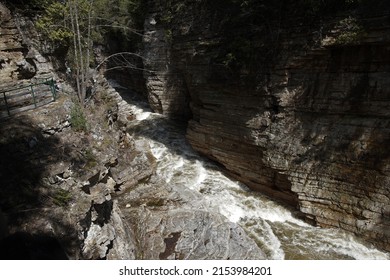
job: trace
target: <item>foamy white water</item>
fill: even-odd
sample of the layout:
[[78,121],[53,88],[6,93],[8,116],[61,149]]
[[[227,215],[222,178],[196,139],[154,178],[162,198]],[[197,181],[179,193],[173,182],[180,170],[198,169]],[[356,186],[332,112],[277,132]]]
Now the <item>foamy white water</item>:
[[136,120],[132,122],[134,137],[143,138],[150,143],[153,155],[157,158],[157,174],[169,184],[184,188],[189,188],[202,194],[206,206],[212,211],[219,212],[232,222],[239,224],[267,255],[268,259],[390,259],[390,255],[363,244],[351,234],[341,230],[333,229],[324,229],[313,227],[294,217],[293,213],[288,209],[258,193],[252,191],[242,184],[230,179],[223,174],[218,166],[198,155],[186,141],[184,130],[174,125],[159,114],[151,113],[146,103],[130,104],[132,112],[136,115]]

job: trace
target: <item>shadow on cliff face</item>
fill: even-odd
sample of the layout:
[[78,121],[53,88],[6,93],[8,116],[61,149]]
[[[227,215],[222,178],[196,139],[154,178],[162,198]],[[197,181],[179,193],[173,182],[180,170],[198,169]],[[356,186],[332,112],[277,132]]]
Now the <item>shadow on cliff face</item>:
[[36,207],[40,205],[39,193],[37,189],[41,177],[45,170],[45,165],[40,163],[40,158],[52,149],[57,144],[57,139],[45,140],[29,119],[23,118],[18,119],[10,119],[2,122],[0,127],[1,137],[1,142],[0,147],[1,155],[0,162],[1,166],[0,173],[2,184],[1,190],[2,196],[1,201],[2,209],[7,212]]
[[[138,124],[134,126],[130,125],[128,126],[127,131],[134,136],[142,136],[162,144],[173,153],[188,158],[188,155],[185,151],[186,148],[190,148],[189,144],[184,147],[182,146],[185,142],[186,123],[182,121],[172,120],[167,117],[161,115],[158,117],[154,117],[143,120]],[[121,95],[122,99],[128,103],[137,107],[145,112],[153,112],[149,105],[146,97],[140,94],[126,88],[116,87],[116,91]]]
[[57,239],[51,236],[38,234],[31,234],[23,232],[19,232],[9,236],[1,241],[1,250],[0,259],[17,260],[63,260],[68,259],[61,245]]
[[[335,181],[327,183],[333,191],[331,199],[335,204],[347,199],[354,207],[352,215],[361,225],[352,225],[355,232],[366,234],[372,240],[388,250],[388,235],[389,221],[387,207],[389,203],[389,191],[388,186],[389,180],[390,150],[387,145],[390,141],[390,123],[388,105],[390,98],[389,84],[387,76],[389,70],[390,57],[387,50],[387,45],[363,45],[355,46],[341,47],[329,50],[329,59],[326,66],[325,71],[314,73],[307,69],[301,70],[310,73],[305,76],[305,88],[300,96],[296,96],[295,106],[301,109],[296,113],[297,124],[304,133],[300,144],[307,150],[295,158],[294,163],[302,169],[310,165],[310,172],[314,174],[323,174],[324,178],[329,177]],[[363,224],[375,225],[375,231],[378,235],[373,237],[370,227]],[[341,209],[341,213],[349,213],[347,209]]]
[[[346,49],[331,50],[331,58],[325,73],[319,74],[314,73],[312,79],[307,79],[306,89],[295,101],[297,107],[309,109],[309,112],[302,112],[297,114],[299,122],[306,133],[301,141],[304,146],[313,146],[295,162],[299,163],[309,158],[319,160],[324,164],[340,161],[348,161],[352,164],[358,162],[363,163],[366,168],[379,171],[390,158],[390,150],[385,148],[390,141],[389,131],[390,125],[387,108],[383,103],[389,101],[390,95],[387,79],[381,73],[387,70],[378,68],[377,73],[370,73],[370,65],[382,61],[385,66],[390,61],[390,57],[383,54],[383,47],[377,46],[359,46]],[[349,81],[348,85],[345,80]]]
[[[45,136],[29,117],[24,115],[6,120],[0,120],[0,185],[0,259],[66,259],[66,248],[70,243],[75,231],[68,225],[52,217],[50,207],[56,206],[52,203],[58,190],[51,189],[43,183],[43,179],[49,174],[50,165],[59,162],[65,158],[59,139],[55,136]],[[58,239],[53,229],[53,223],[58,230],[67,229],[70,234],[64,239]]]

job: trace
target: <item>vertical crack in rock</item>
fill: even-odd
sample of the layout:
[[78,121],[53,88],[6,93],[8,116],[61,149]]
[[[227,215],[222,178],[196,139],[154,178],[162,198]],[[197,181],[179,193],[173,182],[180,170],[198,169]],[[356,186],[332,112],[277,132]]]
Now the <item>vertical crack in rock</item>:
[[82,248],[82,252],[85,259],[105,259],[110,249],[113,245],[113,240],[115,239],[116,235],[114,226],[111,223],[111,217],[113,209],[113,201],[107,200],[100,204],[92,203],[90,210],[86,214],[86,218],[82,221],[82,225],[84,228],[84,240]]
[[[177,243],[181,235],[181,232],[173,232],[175,233],[171,233],[169,237],[164,238],[165,247],[165,251],[159,254],[159,259],[166,259],[174,253],[176,253],[175,250]],[[176,255],[175,258],[176,260]]]

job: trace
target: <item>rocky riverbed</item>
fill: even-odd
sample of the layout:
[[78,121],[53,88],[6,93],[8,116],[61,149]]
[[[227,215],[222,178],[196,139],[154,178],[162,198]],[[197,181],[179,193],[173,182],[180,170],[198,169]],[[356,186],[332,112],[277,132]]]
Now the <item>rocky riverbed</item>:
[[[37,50],[40,42],[30,20],[12,15],[5,5],[0,4],[0,80],[6,85],[28,82],[51,74],[58,83],[59,99],[44,107],[0,121],[0,173],[2,185],[0,201],[1,258],[138,259],[297,259],[301,258],[384,259],[390,257],[349,233],[354,233],[385,250],[389,251],[389,154],[386,148],[389,133],[387,76],[389,61],[386,51],[388,47],[388,13],[360,16],[359,22],[367,31],[359,42],[338,44],[344,15],[310,24],[291,18],[279,26],[277,41],[269,31],[253,24],[246,28],[246,19],[250,14],[233,11],[233,18],[242,23],[231,29],[228,5],[224,14],[212,5],[198,2],[176,12],[168,22],[161,20],[171,13],[169,5],[161,7],[151,0],[146,12],[143,47],[145,76],[136,75],[137,85],[144,88],[153,112],[141,101],[141,107],[135,104],[139,98],[128,90],[99,76],[95,81],[95,94],[82,111],[75,102],[73,89],[53,71],[63,65],[49,56],[42,56]],[[231,62],[243,53],[256,53],[252,62],[238,67]],[[319,230],[298,218],[329,229]],[[219,164],[202,159],[193,149]],[[122,72],[121,79],[131,84],[130,80]],[[274,203],[269,197],[290,206]],[[268,196],[252,192],[247,186]]]
[[155,175],[156,161],[147,142],[135,139],[127,132],[127,126],[135,119],[134,112],[128,110],[127,105],[116,91],[103,82],[99,89],[106,103],[97,101],[86,110],[87,131],[72,130],[72,109],[74,105],[66,95],[44,108],[26,113],[1,123],[2,139],[2,175],[3,187],[1,204],[3,213],[8,221],[3,234],[2,245],[6,247],[2,252],[2,258],[45,258],[58,257],[76,259],[247,259],[261,259],[266,257],[239,225],[232,223],[225,217],[203,206],[199,194],[188,189],[174,188]]

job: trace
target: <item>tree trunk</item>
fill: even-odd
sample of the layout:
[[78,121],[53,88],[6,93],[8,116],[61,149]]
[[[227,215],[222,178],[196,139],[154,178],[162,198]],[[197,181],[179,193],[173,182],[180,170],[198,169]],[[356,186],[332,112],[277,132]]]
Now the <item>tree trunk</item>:
[[85,78],[85,68],[83,48],[81,37],[79,21],[79,17],[77,3],[74,8],[75,8],[75,14],[76,32],[78,41],[79,55],[80,75],[79,74],[81,92],[79,93],[80,97],[80,101],[83,105],[85,100],[86,94],[86,90],[87,86]]
[[77,92],[78,98],[81,103],[81,91],[80,78],[79,80],[80,74],[79,55],[78,50],[76,34],[75,20],[76,14],[74,8],[74,1],[70,1],[69,4],[69,10],[71,21],[71,22],[73,37],[74,57],[76,69],[76,76]]

